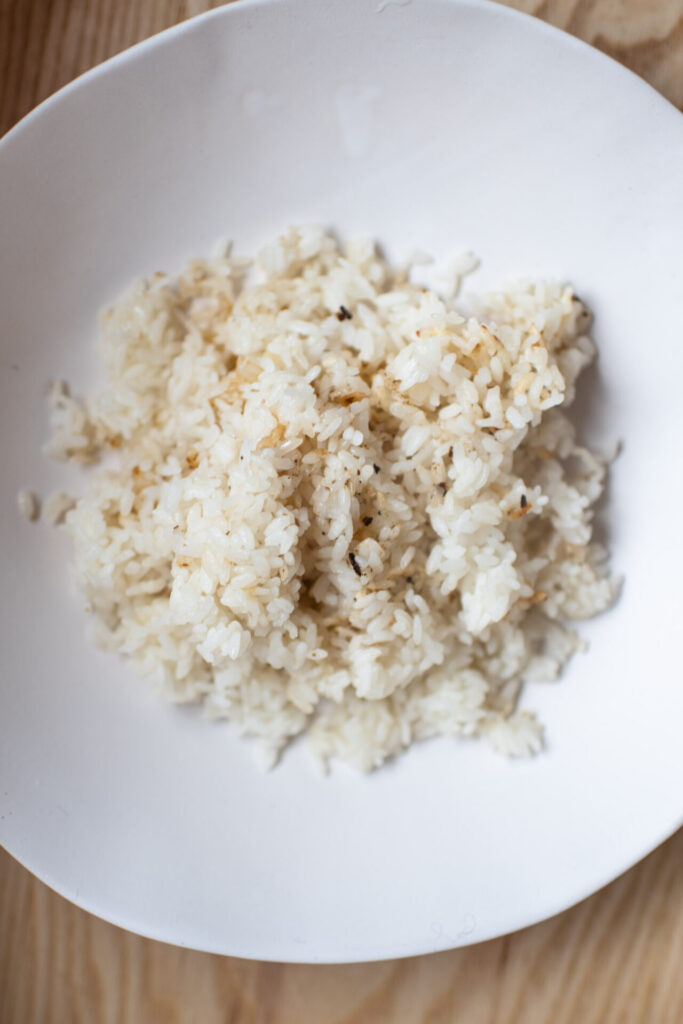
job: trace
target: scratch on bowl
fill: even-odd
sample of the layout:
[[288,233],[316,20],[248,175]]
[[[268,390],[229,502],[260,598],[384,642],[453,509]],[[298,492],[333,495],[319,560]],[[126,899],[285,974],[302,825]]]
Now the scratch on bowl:
[[408,6],[413,0],[382,0],[375,9],[375,13],[380,14],[384,12],[389,6],[403,7]]

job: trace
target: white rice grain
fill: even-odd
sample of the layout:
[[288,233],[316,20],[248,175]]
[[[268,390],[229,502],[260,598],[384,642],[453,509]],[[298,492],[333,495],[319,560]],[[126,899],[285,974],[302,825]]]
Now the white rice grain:
[[28,521],[35,521],[39,516],[40,508],[38,499],[34,492],[22,488],[17,494],[17,507],[20,515]]

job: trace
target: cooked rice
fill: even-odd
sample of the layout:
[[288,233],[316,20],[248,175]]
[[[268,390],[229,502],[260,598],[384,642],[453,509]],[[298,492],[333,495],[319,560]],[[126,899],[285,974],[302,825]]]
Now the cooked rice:
[[22,488],[17,494],[17,508],[22,517],[29,521],[34,521],[39,517],[40,507],[37,496],[31,491]]
[[54,526],[61,525],[65,520],[66,514],[74,506],[75,502],[73,498],[64,492],[59,491],[51,493],[45,501],[43,507],[43,515],[48,524]]
[[180,277],[141,281],[102,317],[103,358],[110,384],[101,396],[78,402],[60,382],[52,388],[52,456],[100,465],[90,473],[84,494],[66,514],[78,580],[92,609],[98,642],[127,656],[139,672],[161,682],[174,701],[202,701],[213,715],[235,721],[273,761],[292,738],[303,732],[322,763],[338,756],[368,771],[416,741],[437,735],[482,736],[507,755],[526,755],[542,748],[542,728],[530,712],[516,710],[523,682],[553,680],[580,643],[565,622],[591,616],[607,607],[615,596],[604,549],[591,541],[591,510],[603,489],[606,461],[580,445],[563,410],[573,400],[576,377],[594,356],[587,311],[569,287],[547,282],[522,282],[476,301],[477,317],[462,315],[451,300],[411,282],[409,270],[391,269],[367,240],[340,246],[320,229],[293,229],[259,255],[258,270],[228,256],[192,261]]

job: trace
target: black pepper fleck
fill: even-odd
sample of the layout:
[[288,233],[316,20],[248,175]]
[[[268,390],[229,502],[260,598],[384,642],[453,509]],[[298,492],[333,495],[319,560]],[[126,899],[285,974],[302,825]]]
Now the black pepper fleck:
[[349,311],[344,305],[340,305],[339,310],[336,314],[336,316],[339,321],[350,320],[352,319],[352,315]]
[[528,503],[527,499],[525,494],[522,494],[520,502],[520,505],[522,509],[526,508]]
[[363,518],[363,523],[365,526],[369,526],[373,521],[373,517],[371,516],[367,516]]
[[354,553],[350,552],[348,557],[351,565],[356,575],[360,577],[362,575],[362,571],[357,561],[356,557]]
[[380,470],[380,468],[377,464],[373,464],[374,473],[379,474]]

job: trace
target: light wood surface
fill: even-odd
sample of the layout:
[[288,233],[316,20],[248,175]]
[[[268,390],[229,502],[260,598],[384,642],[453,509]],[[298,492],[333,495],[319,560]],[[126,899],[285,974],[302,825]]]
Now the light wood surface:
[[[101,921],[66,903],[0,850],[0,1024],[385,1024],[681,1024],[683,1020],[683,831],[643,862],[593,898],[552,920],[510,936],[470,948],[402,961],[341,967],[267,965],[182,950],[140,938]],[[178,21],[220,4],[214,0],[0,0],[0,134],[61,85],[114,53]],[[683,0],[507,0],[508,4],[537,15],[585,39],[630,67],[683,109]]]

